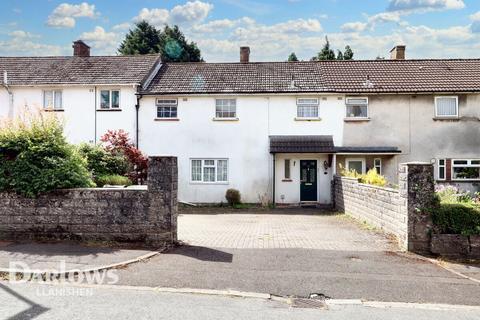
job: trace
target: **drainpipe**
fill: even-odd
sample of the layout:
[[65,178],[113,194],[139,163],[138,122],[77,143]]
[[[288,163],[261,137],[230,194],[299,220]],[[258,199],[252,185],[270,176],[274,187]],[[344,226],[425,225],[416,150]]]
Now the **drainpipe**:
[[273,193],[273,198],[272,202],[274,209],[276,205],[275,197],[275,193],[276,177],[276,171],[275,173],[276,167],[276,160],[275,162],[276,155],[277,154],[273,153]]
[[142,99],[143,95],[140,94],[137,87],[137,94],[136,92],[137,102],[135,106],[136,112],[136,148],[139,149],[139,118],[140,100]]
[[8,94],[9,98],[9,105],[8,116],[9,118],[13,118],[13,112],[14,98],[13,93],[10,89],[9,85],[8,84],[8,78],[7,71],[4,71],[2,86],[5,88]]
[[95,86],[94,89],[94,143],[96,146],[97,142],[97,106],[97,86]]

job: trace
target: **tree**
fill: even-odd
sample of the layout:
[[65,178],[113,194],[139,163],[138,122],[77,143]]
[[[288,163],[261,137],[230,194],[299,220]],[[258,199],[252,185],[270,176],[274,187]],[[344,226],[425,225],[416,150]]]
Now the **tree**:
[[194,42],[188,43],[184,35],[177,25],[171,27],[166,25],[162,31],[158,30],[146,21],[137,22],[134,29],[129,31],[125,38],[120,45],[118,51],[122,55],[151,54],[160,53],[163,62],[198,62],[203,61],[200,50]]
[[295,53],[296,52],[293,52],[289,55],[288,60],[290,62],[295,62],[299,61]]
[[350,46],[348,44],[345,48],[345,50],[343,54],[343,59],[346,60],[352,60],[354,55],[354,54]]
[[315,60],[335,60],[335,55],[334,51],[330,48],[330,44],[327,35],[325,38],[326,42],[323,47],[321,51],[317,54],[317,56]]
[[173,26],[173,28],[166,25],[163,30],[159,34],[160,41],[159,43],[160,51],[162,58],[162,62],[202,62],[203,60],[200,49],[197,46],[195,42],[188,43],[183,33],[182,33],[177,25]]
[[344,60],[344,55],[340,50],[336,50],[338,51],[336,60]]
[[119,54],[124,55],[151,54],[158,53],[160,52],[160,39],[158,30],[147,22],[145,21],[141,21],[136,24],[134,29],[129,31],[125,38],[120,45],[118,50]]

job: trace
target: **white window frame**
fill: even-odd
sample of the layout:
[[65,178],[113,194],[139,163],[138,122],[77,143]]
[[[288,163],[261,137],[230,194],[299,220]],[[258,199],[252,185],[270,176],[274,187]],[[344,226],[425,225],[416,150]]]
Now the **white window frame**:
[[[229,158],[190,158],[190,183],[193,184],[229,184],[230,172],[229,174],[230,169]],[[201,181],[197,181],[193,180],[193,161],[201,161]],[[226,175],[227,177],[225,181],[218,180],[218,176],[219,172],[218,170],[219,166],[219,161],[226,161],[227,165]],[[204,167],[215,168],[214,177],[215,175],[215,181],[204,181]],[[214,161],[214,165],[206,165],[205,162],[208,161]]]
[[[446,180],[446,159],[444,158],[442,158],[437,160],[437,180],[442,181]],[[443,178],[440,177],[440,169],[444,169],[442,170],[444,171]],[[441,161],[443,161],[443,165],[440,164]],[[452,173],[453,175],[453,172]]]
[[[345,102],[345,118],[348,119],[368,119],[370,115],[369,112],[369,98],[367,97],[346,97]],[[367,113],[366,116],[350,116],[348,113],[348,106],[354,106],[357,105],[365,105],[367,109]],[[367,103],[363,104],[352,104],[348,102],[353,99],[365,99]]]
[[[465,167],[480,168],[480,164],[471,164],[472,161],[479,161],[480,163],[480,159],[451,159],[451,180],[454,181],[480,181],[480,177],[478,178],[470,178],[466,179],[458,178],[454,178],[454,169],[457,167]],[[455,161],[467,161],[467,164],[465,165],[455,165]]]
[[[59,89],[51,89],[47,90],[43,90],[43,106],[45,110],[64,110],[63,105],[63,91]],[[46,106],[45,101],[47,91],[52,93],[52,99],[53,107],[50,107]],[[56,106],[56,97],[58,93],[60,93],[61,99],[61,106]]]
[[[223,120],[221,119],[227,120],[238,119],[238,108],[237,99],[235,98],[216,98],[215,101],[215,114],[214,119],[218,119]],[[220,114],[220,117],[217,109],[218,105],[218,101],[220,101],[221,100],[227,100],[234,101],[235,103],[235,108],[234,113],[235,113],[233,117],[229,116],[230,117],[223,116]],[[225,113],[225,111],[222,111],[219,113]]]
[[[320,116],[320,102],[319,98],[305,97],[301,97],[303,98],[297,98],[296,101],[297,110],[297,114],[296,118],[299,119],[318,119]],[[299,108],[301,107],[312,107],[316,108],[316,115],[312,116],[308,115],[307,116],[303,115],[300,115]],[[307,104],[306,100],[315,100],[312,102],[308,102]]]
[[[435,107],[435,117],[440,118],[457,118],[459,117],[459,113],[458,96],[435,96],[435,100],[434,98],[435,103],[433,104],[435,104],[434,109]],[[446,98],[455,99],[456,103],[456,114],[454,115],[438,115],[438,105],[437,103],[438,99],[443,99],[441,98]]]
[[[99,92],[99,110],[121,110],[121,90],[119,89],[100,89]],[[104,91],[108,91],[109,93],[109,106],[107,107],[102,107],[102,92]],[[114,92],[114,91],[118,92],[118,107],[112,107],[113,100],[112,97],[112,92]]]
[[[373,167],[378,171],[376,172],[380,175],[382,175],[383,169],[382,159],[380,158],[374,158]],[[377,160],[379,164],[377,166]]]
[[[178,119],[178,99],[174,98],[168,99],[170,98],[157,98],[156,101],[156,108],[157,106],[156,115],[156,119]],[[160,108],[166,108],[175,108],[175,117],[170,116],[168,117],[160,117],[159,114]],[[169,113],[170,115],[172,114],[172,110],[170,109]],[[173,103],[165,103],[165,101],[169,101]]]
[[366,162],[365,158],[346,158],[345,161],[345,168],[346,166],[347,170],[350,170],[349,162],[352,161],[361,161],[362,163],[362,172],[358,172],[359,174],[363,174],[366,173]]

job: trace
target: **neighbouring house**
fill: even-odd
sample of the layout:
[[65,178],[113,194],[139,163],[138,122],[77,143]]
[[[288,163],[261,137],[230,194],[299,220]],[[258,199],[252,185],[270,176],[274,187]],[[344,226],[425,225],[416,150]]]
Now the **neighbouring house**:
[[[97,57],[106,60],[118,61],[115,70],[121,70],[122,79],[128,82],[128,70],[134,62],[143,61],[144,69],[125,86],[132,89],[120,113],[106,113],[99,117],[95,103],[82,109],[79,95],[73,103],[63,103],[72,142],[91,141],[97,135],[84,135],[83,128],[95,127],[97,132],[121,127],[135,136],[140,149],[149,155],[173,155],[178,157],[179,183],[179,200],[208,203],[225,201],[225,191],[229,188],[239,189],[245,202],[258,202],[267,199],[280,203],[316,202],[323,204],[331,204],[331,181],[341,166],[363,172],[375,168],[396,184],[398,163],[410,161],[434,162],[438,183],[460,184],[462,188],[474,189],[480,180],[480,59],[405,60],[405,46],[396,46],[391,53],[391,59],[381,60],[294,62],[250,62],[248,47],[240,48],[240,63],[159,63],[156,57]],[[19,68],[16,72],[30,78],[33,67],[25,69]],[[31,83],[27,91],[43,90],[39,85]],[[71,126],[77,116],[82,118],[82,126]],[[0,58],[0,71],[4,71],[7,58]],[[14,95],[14,104],[18,100],[13,83],[9,86]],[[8,105],[4,90],[0,106]],[[63,90],[74,88],[76,84],[64,84]],[[75,58],[63,58],[75,65]],[[97,87],[96,98],[102,99]]]

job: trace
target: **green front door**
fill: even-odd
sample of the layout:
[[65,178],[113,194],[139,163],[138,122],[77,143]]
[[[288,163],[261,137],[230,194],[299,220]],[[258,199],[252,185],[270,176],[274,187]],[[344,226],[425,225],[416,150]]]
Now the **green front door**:
[[300,160],[300,179],[301,183],[300,188],[300,201],[317,201],[317,160]]

